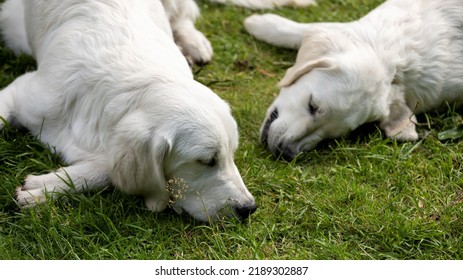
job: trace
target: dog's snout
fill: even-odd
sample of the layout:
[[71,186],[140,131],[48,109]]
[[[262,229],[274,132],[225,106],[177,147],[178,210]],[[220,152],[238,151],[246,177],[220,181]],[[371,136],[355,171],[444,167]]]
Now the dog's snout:
[[257,206],[254,202],[252,205],[242,206],[236,207],[234,210],[238,217],[239,218],[243,220],[247,218],[257,210]]
[[265,122],[262,130],[261,137],[261,143],[265,145],[266,146],[268,146],[268,138],[269,130],[271,125],[278,117],[278,110],[276,107],[272,112],[269,117]]
[[275,157],[280,158],[284,160],[289,162],[293,160],[296,155],[296,153],[288,147],[286,147],[281,141],[277,146],[273,153]]

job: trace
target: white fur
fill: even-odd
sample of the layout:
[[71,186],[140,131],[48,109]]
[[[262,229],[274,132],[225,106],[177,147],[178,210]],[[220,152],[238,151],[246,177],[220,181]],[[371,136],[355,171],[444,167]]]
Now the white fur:
[[199,60],[208,60],[210,53],[205,39],[192,25],[198,10],[193,0],[163,0],[163,7],[159,1],[139,0],[95,0],[91,1],[71,0],[8,0],[2,7],[0,23],[8,45],[16,50],[31,53],[37,60],[38,70],[21,76],[0,92],[0,116],[27,128],[42,141],[58,152],[69,165],[47,174],[27,176],[24,185],[17,188],[16,194],[19,205],[30,206],[63,192],[101,189],[110,184],[125,192],[144,196],[147,207],[154,211],[162,211],[172,199],[176,212],[186,212],[198,219],[205,221],[235,214],[246,216],[256,209],[253,197],[246,188],[233,161],[233,155],[238,143],[237,125],[231,115],[229,106],[209,89],[194,80],[186,60],[174,43],[174,34],[186,32],[193,35],[190,41],[185,37],[180,39],[181,47]]
[[211,0],[211,2],[224,3],[230,3],[235,5],[244,7],[252,9],[269,9],[282,6],[288,6],[303,7],[316,4],[316,0]]
[[427,0],[389,0],[358,21],[347,23],[322,23],[302,24],[274,15],[251,16],[245,20],[245,28],[257,38],[272,44],[279,46],[299,49],[295,65],[288,69],[280,84],[280,94],[268,110],[267,117],[261,129],[261,139],[275,155],[282,155],[289,159],[302,151],[313,149],[322,139],[339,137],[367,122],[378,121],[388,137],[403,140],[417,140],[418,135],[415,129],[415,114],[437,108],[447,102],[462,102],[463,95],[463,2],[458,0],[431,1]]

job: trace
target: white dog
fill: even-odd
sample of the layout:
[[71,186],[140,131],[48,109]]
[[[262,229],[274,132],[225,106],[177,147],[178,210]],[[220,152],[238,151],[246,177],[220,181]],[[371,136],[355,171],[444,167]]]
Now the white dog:
[[303,7],[317,3],[315,0],[211,0],[211,2],[224,3],[232,3],[232,4],[252,9],[267,9],[282,6],[288,6]]
[[21,76],[0,92],[0,116],[14,124],[25,126],[44,143],[55,149],[69,165],[48,174],[27,176],[24,185],[16,189],[17,200],[21,206],[34,205],[60,193],[99,189],[111,184],[125,192],[144,196],[146,206],[153,211],[163,211],[173,200],[173,208],[178,212],[185,212],[204,222],[234,215],[244,219],[257,209],[254,199],[246,188],[233,161],[233,156],[238,144],[237,124],[232,117],[229,106],[209,89],[194,80],[188,64],[173,40],[174,36],[185,52],[199,61],[207,61],[211,54],[208,42],[202,34],[194,28],[193,20],[197,7],[193,0],[167,0],[161,1],[139,0],[94,0],[90,1],[72,0],[8,0],[2,7],[0,23],[8,45],[16,50],[31,53],[37,60],[38,70]]
[[302,151],[313,149],[322,139],[339,137],[367,122],[378,121],[388,137],[401,140],[417,140],[418,135],[415,129],[415,114],[439,107],[446,102],[459,102],[463,100],[463,0],[430,1],[426,0],[389,0],[358,21],[347,23],[324,23],[302,24],[274,15],[251,16],[245,20],[245,28],[257,38],[278,46],[299,49],[295,65],[287,70],[286,74],[279,84],[281,88],[280,94],[269,109],[261,130],[261,140],[275,155],[290,159]]

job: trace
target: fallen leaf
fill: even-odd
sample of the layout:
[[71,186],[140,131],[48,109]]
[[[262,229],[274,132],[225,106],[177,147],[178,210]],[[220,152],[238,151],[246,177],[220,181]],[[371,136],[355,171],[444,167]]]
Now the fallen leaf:
[[440,215],[437,213],[432,213],[434,214],[430,215],[430,219],[434,221],[439,221],[440,219]]
[[425,205],[423,201],[420,200],[418,203],[418,207],[420,208],[424,208]]
[[275,77],[275,74],[262,69],[257,69],[258,72],[266,76],[271,77]]

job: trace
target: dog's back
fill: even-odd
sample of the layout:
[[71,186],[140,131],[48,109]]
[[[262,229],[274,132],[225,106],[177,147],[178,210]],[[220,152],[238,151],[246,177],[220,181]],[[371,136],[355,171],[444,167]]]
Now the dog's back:
[[385,64],[398,69],[395,78],[395,82],[404,85],[407,96],[406,97],[409,104],[419,104],[417,112],[427,111],[442,104],[441,100],[463,102],[463,1],[455,0],[432,1],[424,0],[390,0],[385,2],[366,16],[358,21],[351,24],[360,40],[370,42],[373,48],[377,48],[376,53],[381,56]]
[[8,47],[17,53],[22,53],[31,54],[27,36],[26,29],[24,14],[24,6],[23,1],[19,0],[17,1],[8,1],[3,4],[0,11],[0,27],[3,39]]
[[[95,149],[102,144],[102,139],[88,138],[88,135],[105,135],[106,127],[112,125],[127,112],[123,109],[107,115],[101,108],[109,108],[115,98],[128,109],[137,107],[137,100],[142,97],[143,88],[157,80],[170,77],[192,79],[191,70],[172,38],[172,34],[161,3],[156,1],[116,1],[104,0],[94,1],[28,0],[26,1],[6,1],[11,7],[3,7],[2,13],[14,12],[13,16],[6,18],[5,32],[10,32],[9,26],[13,26],[21,14],[27,20],[23,30],[10,40],[12,45],[17,44],[19,50],[29,47],[38,64],[37,74],[41,79],[34,79],[34,91],[29,92],[29,98],[21,101],[28,114],[21,114],[21,123],[27,123],[27,128],[35,135],[39,135],[42,141],[56,147],[60,153],[74,141],[85,144],[89,149]],[[141,92],[128,100],[128,92]],[[84,126],[90,133],[86,136],[81,133]],[[27,45],[22,41],[25,36],[22,32],[27,32]],[[41,104],[37,105],[37,100],[41,100]],[[41,81],[53,81],[45,83]]]

